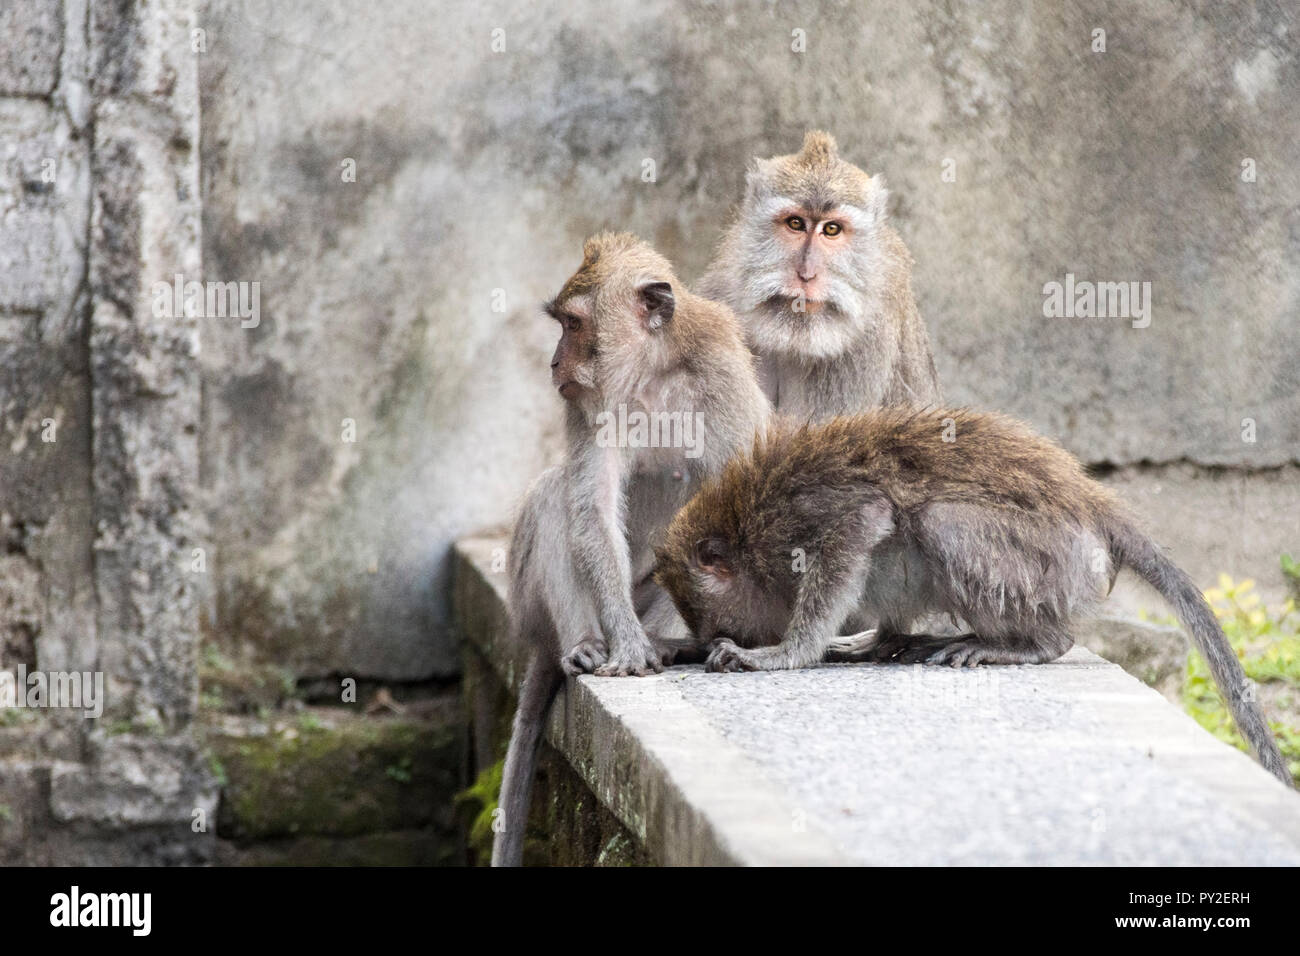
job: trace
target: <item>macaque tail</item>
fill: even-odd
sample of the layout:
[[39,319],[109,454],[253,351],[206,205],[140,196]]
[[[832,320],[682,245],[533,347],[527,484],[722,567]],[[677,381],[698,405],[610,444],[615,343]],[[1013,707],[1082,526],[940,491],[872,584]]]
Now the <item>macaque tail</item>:
[[1264,768],[1291,787],[1292,780],[1278,746],[1254,695],[1254,686],[1248,682],[1240,662],[1201,591],[1187,574],[1173,563],[1150,538],[1125,523],[1112,525],[1111,541],[1115,558],[1140,576],[1168,601],[1196,648],[1204,657],[1238,728]]
[[501,791],[498,806],[503,811],[500,819],[505,826],[495,834],[491,866],[521,866],[523,854],[529,807],[538,754],[549,708],[564,680],[559,664],[540,648],[533,656],[520,689],[511,737],[503,770]]

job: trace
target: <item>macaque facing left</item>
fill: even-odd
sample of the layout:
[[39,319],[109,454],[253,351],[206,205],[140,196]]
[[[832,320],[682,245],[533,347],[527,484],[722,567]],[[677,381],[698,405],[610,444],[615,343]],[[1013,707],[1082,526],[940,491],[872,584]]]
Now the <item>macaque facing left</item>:
[[[963,410],[923,410],[894,408],[841,418],[819,426],[777,426],[705,486],[675,518],[657,554],[657,577],[698,639],[715,644],[706,663],[711,671],[776,670],[820,663],[842,623],[856,612],[880,621],[866,660],[958,665],[1039,663],[1056,659],[1072,646],[1071,622],[1103,601],[1121,567],[1131,568],[1166,599],[1207,663],[1240,731],[1266,769],[1290,785],[1289,773],[1235,653],[1199,589],[1141,530],[1111,492],[1087,477],[1078,462],[1062,448],[1009,418]],[[941,636],[911,632],[914,622],[934,613],[958,616],[970,624],[971,632]],[[808,556],[802,571],[790,559],[795,548]]]

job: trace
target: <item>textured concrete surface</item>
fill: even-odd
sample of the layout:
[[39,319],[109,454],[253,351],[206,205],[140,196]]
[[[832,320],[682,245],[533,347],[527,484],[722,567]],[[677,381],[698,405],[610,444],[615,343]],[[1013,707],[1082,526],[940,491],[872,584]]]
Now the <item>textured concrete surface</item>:
[[111,716],[171,731],[184,730],[196,708],[200,573],[196,566],[199,477],[199,318],[155,309],[154,285],[180,274],[192,281],[201,275],[196,67],[189,43],[195,13],[189,0],[169,0],[146,7],[102,2],[91,4],[90,37],[94,107],[93,195],[88,273],[92,301],[89,336],[93,415],[94,550],[99,660],[108,682]]
[[105,680],[105,708],[99,722],[66,711],[4,712],[0,769],[0,859],[29,863],[195,863],[212,857],[212,831],[193,825],[215,813],[216,787],[190,726],[197,700],[198,578],[192,563],[197,542],[200,391],[197,318],[154,313],[153,284],[179,274],[200,278],[197,87],[190,0],[159,0],[146,4],[112,0],[33,0],[0,10],[5,50],[0,62],[0,352],[0,666],[100,672]]
[[957,671],[921,667],[837,665],[796,672],[742,675],[738,681],[694,671],[678,678],[677,691],[705,722],[754,763],[783,791],[790,806],[855,862],[892,865],[1300,865],[1300,796],[1286,790],[1245,756],[1213,739],[1151,689],[1082,648],[1055,662],[1039,666]]
[[[905,666],[839,665],[767,674],[709,675],[697,667],[672,668],[659,676],[637,679],[583,677],[569,682],[553,713],[547,736],[658,862],[683,864],[760,863],[941,865],[1300,865],[1300,796],[1282,786],[1245,755],[1217,741],[1154,691],[1084,648],[1077,647],[1050,665],[962,670]],[[457,545],[456,596],[462,631],[507,677],[518,674],[521,655],[492,624],[503,616],[504,581],[490,570],[495,539],[475,538]]]
[[0,8],[0,36],[5,36],[4,55],[0,59],[0,93],[7,95],[48,96],[55,90],[59,73],[59,53],[64,41],[63,16],[65,4],[60,0],[26,0],[22,3],[7,4]]
[[4,51],[0,56],[0,261],[0,537],[0,667],[87,668],[95,662],[95,604],[92,568],[91,393],[87,339],[87,237],[91,212],[89,115],[85,106],[85,8],[65,37],[61,24],[63,3],[6,4],[0,14]]
[[[444,600],[451,539],[507,520],[520,492],[558,447],[559,406],[545,379],[554,332],[536,308],[576,264],[582,236],[601,227],[631,228],[656,243],[688,280],[701,275],[754,156],[791,151],[809,126],[834,130],[846,156],[885,176],[893,192],[891,216],[916,258],[914,284],[949,398],[1024,416],[1092,463],[1179,462],[1242,468],[1241,488],[1286,486],[1293,503],[1263,519],[1205,509],[1211,486],[1150,515],[1161,536],[1201,580],[1222,568],[1196,566],[1205,539],[1241,528],[1240,570],[1260,579],[1275,575],[1278,546],[1296,547],[1295,464],[1300,452],[1300,365],[1294,361],[1300,285],[1300,64],[1294,6],[1107,2],[1054,4],[917,2],[737,4],[552,0],[532,3],[378,0],[361,16],[344,0],[296,6],[265,0],[205,0],[200,5],[205,259],[210,278],[264,282],[261,326],[204,325],[204,481],[217,556],[213,618],[221,634],[240,636],[303,669],[418,678],[455,667]],[[1152,320],[1044,318],[1042,287],[1069,272],[1089,281],[1150,281]],[[342,418],[357,422],[357,442],[340,440]],[[356,160],[356,182],[341,181],[341,162]],[[1256,441],[1242,441],[1242,419],[1255,419]],[[1093,29],[1106,30],[1106,52],[1093,52]],[[1256,181],[1241,180],[1244,159],[1255,161]]]

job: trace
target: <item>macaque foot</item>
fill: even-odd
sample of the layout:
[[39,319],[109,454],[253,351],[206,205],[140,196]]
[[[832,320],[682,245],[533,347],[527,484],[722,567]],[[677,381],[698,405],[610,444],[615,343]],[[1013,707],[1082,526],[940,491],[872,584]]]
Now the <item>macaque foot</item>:
[[713,641],[705,663],[707,672],[765,671],[795,669],[819,663],[824,657],[814,649],[809,656],[797,652],[793,653],[783,645],[769,646],[750,649],[742,648],[727,637]]
[[954,667],[971,667],[986,663],[1004,663],[1005,654],[1001,649],[981,639],[972,633],[951,636],[937,636],[922,634],[890,636],[889,645],[893,650],[890,656],[877,658],[903,664],[919,664],[942,665]]
[[665,663],[662,652],[646,641],[642,641],[629,648],[622,648],[611,653],[606,661],[594,670],[596,676],[647,676],[662,672]]
[[980,663],[992,662],[990,652],[996,653],[996,649],[970,633],[950,636],[944,635],[888,633],[878,640],[876,645],[859,658],[879,662],[888,662],[904,664],[941,664],[951,666],[973,666]]
[[561,668],[566,675],[573,676],[585,673],[591,673],[604,664],[608,657],[608,650],[605,641],[599,638],[588,638],[581,642],[564,655],[561,661]]
[[970,633],[951,636],[938,636],[927,634],[891,634],[880,641],[867,658],[879,662],[890,662],[904,664],[923,664],[956,667],[972,667],[985,664],[1004,665],[1039,663],[1054,659],[1062,652],[1027,642],[1023,647],[1011,646]]
[[729,639],[721,639],[714,642],[705,663],[706,672],[731,672],[752,671],[762,669],[754,652],[740,647]]
[[1014,643],[977,637],[971,633],[953,639],[945,646],[934,650],[924,663],[958,667],[970,667],[982,664],[1003,665],[1037,664],[1056,660],[1072,643],[1067,634],[1055,640],[1032,641],[1024,640]]
[[917,641],[937,641],[938,639],[922,635],[914,635],[877,629],[874,642],[857,656],[857,660],[876,662],[894,662],[908,649],[914,647]]
[[936,647],[932,645],[921,649],[928,652],[922,663],[955,667],[971,667],[986,663],[1000,663],[999,650],[981,641],[973,635],[965,635],[950,639],[940,638],[936,640],[948,642]]

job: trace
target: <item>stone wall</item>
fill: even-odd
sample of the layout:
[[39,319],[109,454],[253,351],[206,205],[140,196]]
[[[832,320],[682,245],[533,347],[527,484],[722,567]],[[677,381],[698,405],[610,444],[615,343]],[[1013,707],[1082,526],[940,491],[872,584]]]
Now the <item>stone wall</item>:
[[0,669],[102,673],[105,709],[96,721],[75,710],[0,710],[0,855],[5,863],[198,862],[210,857],[217,793],[191,726],[197,704],[198,579],[191,561],[199,540],[197,520],[199,388],[197,319],[157,314],[152,307],[152,283],[180,274],[200,278],[196,73],[191,47],[193,8],[183,0],[138,5],[124,0],[32,0],[0,11],[5,47],[0,66],[0,120],[6,132],[0,158],[0,491]]
[[[603,227],[634,229],[657,244],[690,280],[700,274],[743,183],[749,158],[794,149],[808,126],[834,130],[846,155],[890,181],[893,218],[916,257],[915,287],[950,399],[1021,414],[1091,462],[1118,467],[1113,477],[1147,509],[1159,534],[1207,584],[1222,569],[1278,585],[1277,551],[1298,546],[1295,523],[1277,520],[1300,476],[1300,365],[1295,360],[1300,215],[1297,26],[1283,5],[1141,4],[866,4],[466,3],[375,2],[362,15],[342,1],[295,8],[264,1],[207,0],[200,9],[210,46],[201,60],[206,263],[213,277],[263,281],[261,325],[205,327],[204,483],[219,561],[212,621],[220,634],[247,639],[305,669],[416,679],[454,669],[445,608],[446,546],[457,534],[508,521],[514,500],[556,447],[559,405],[547,387],[546,360],[555,334],[536,307],[578,262],[581,237]],[[1042,287],[1069,274],[1095,281],[1150,281],[1152,321],[1044,318]],[[356,421],[357,441],[341,440],[343,418]],[[1094,27],[1106,30],[1105,52],[1092,52]],[[1255,442],[1242,441],[1244,418],[1255,420]],[[356,160],[356,182],[343,181],[345,160]],[[1242,181],[1244,160],[1254,160],[1255,182]],[[651,158],[656,182],[641,180]]]

